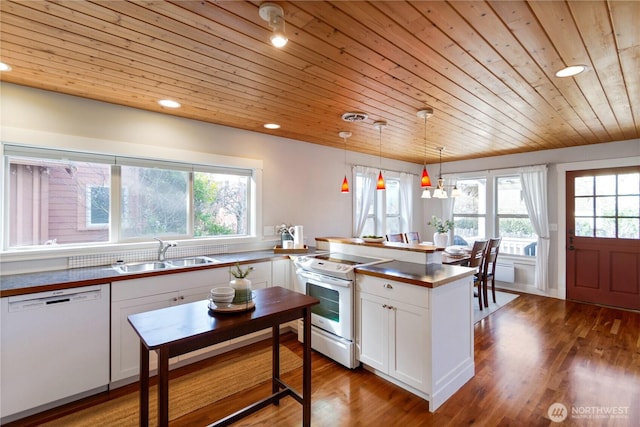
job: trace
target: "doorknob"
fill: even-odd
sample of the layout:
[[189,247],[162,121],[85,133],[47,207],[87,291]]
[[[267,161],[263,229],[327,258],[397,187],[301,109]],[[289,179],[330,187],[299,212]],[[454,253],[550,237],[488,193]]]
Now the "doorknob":
[[573,229],[569,229],[568,231],[569,237],[569,245],[568,250],[573,250],[575,249],[573,245],[574,231]]

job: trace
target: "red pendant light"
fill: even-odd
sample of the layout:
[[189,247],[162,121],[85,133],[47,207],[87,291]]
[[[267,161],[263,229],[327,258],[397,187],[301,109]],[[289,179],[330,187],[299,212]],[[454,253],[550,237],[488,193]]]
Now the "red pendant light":
[[381,154],[382,150],[382,129],[387,125],[387,121],[378,121],[374,122],[374,127],[375,127],[379,130],[380,138],[380,170],[377,182],[376,189],[377,190],[386,190],[386,187],[384,179],[381,170],[381,166],[382,158]]
[[[342,131],[338,133],[340,134],[339,135],[344,141],[344,145],[345,169],[347,168],[347,164],[346,159],[347,151],[346,146],[347,148],[347,138],[351,137],[352,133],[347,131]],[[348,193],[350,192],[349,185],[346,173],[345,175],[341,186],[341,193]]]
[[423,188],[432,186],[431,185],[431,181],[426,168],[426,165],[425,165],[422,172],[421,183],[421,187]]
[[376,189],[379,190],[385,190],[386,188],[385,182],[381,171],[380,170],[379,175],[377,181]]
[[346,176],[346,174],[342,183],[341,190],[342,193],[349,193],[349,184]]
[[433,115],[433,109],[427,108],[417,112],[417,116],[424,119],[425,124],[424,133],[425,131],[424,146],[425,158],[424,165],[421,178],[421,188],[425,189],[431,186],[431,180],[429,176],[428,172],[426,168],[427,136],[427,119]]

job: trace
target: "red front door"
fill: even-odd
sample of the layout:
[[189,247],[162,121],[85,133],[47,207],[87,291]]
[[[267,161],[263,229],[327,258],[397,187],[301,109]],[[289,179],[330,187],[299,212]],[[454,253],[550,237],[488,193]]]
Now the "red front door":
[[640,166],[633,167],[582,171],[571,171],[566,173],[567,193],[566,207],[567,225],[566,257],[567,261],[567,299],[640,310]]

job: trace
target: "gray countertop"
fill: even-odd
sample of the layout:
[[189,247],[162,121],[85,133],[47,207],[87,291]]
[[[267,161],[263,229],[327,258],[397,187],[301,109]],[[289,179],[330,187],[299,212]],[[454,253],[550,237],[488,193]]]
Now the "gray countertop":
[[387,279],[432,288],[438,287],[465,277],[473,275],[477,271],[473,268],[434,263],[423,264],[399,261],[392,261],[358,268],[355,270],[358,273]]
[[[193,267],[177,268],[148,272],[130,273],[124,274],[116,272],[110,265],[105,266],[89,267],[10,275],[0,276],[0,297],[26,294],[105,283],[135,278],[178,273],[195,270],[229,267],[236,263],[265,262],[289,258],[288,254],[275,253],[271,250],[262,250],[210,255],[221,262]],[[315,248],[309,248],[309,253],[315,253]]]

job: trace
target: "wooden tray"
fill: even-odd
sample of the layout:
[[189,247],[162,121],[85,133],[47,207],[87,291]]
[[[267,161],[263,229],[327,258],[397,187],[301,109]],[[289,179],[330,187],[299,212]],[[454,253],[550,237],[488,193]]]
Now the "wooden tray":
[[275,254],[276,253],[288,254],[301,253],[307,253],[308,251],[308,246],[306,245],[305,244],[304,248],[296,249],[284,249],[280,246],[275,246],[273,249]]
[[247,311],[254,309],[255,305],[254,301],[249,301],[248,303],[238,304],[229,304],[225,307],[217,307],[211,300],[208,305],[208,307],[211,312],[218,313],[235,313]]

